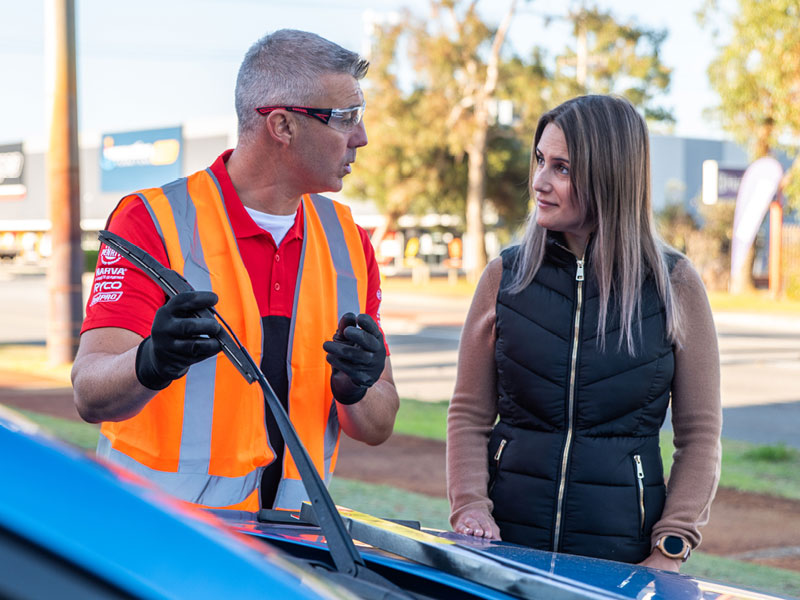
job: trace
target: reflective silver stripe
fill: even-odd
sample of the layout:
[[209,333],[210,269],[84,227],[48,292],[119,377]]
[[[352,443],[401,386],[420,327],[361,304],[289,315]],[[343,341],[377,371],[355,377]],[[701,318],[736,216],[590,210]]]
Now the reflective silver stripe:
[[[299,480],[285,478],[280,481],[273,506],[274,509],[297,510],[301,507],[302,502],[309,500],[303,482]],[[328,482],[326,476],[326,486]]]
[[357,279],[354,274],[352,263],[344,233],[333,203],[330,199],[319,195],[311,195],[311,199],[319,217],[327,239],[332,261],[337,274],[337,314],[340,316],[347,312],[360,313]]
[[107,459],[151,481],[164,491],[183,500],[212,507],[225,507],[242,502],[258,488],[263,468],[259,467],[242,477],[223,477],[197,473],[179,473],[165,472],[149,468],[123,453],[112,448],[108,439],[102,433],[98,439],[97,455]]
[[[181,438],[180,459],[178,466],[178,473],[207,473],[211,452],[211,425],[214,399],[213,392],[217,361],[215,356],[193,366],[186,375],[186,390],[184,402],[183,427]],[[188,193],[188,180],[184,178],[167,184],[162,189],[173,211],[183,256],[187,256],[187,246],[192,246],[190,239],[197,239],[197,235],[189,235],[189,231],[197,233],[197,213]],[[191,251],[196,260],[186,261],[184,277],[197,289],[211,289],[211,281],[202,252],[202,248],[196,247]],[[166,251],[163,231],[154,211],[144,194],[137,194],[150,214]],[[197,266],[198,260],[203,268]]]
[[[293,346],[296,322],[297,309],[303,272],[308,236],[308,219],[305,215],[307,211],[304,211],[303,230],[301,253],[299,261],[292,311],[292,316],[290,322],[290,327],[288,335],[288,339],[286,359],[286,367],[288,382],[288,390],[291,391],[292,377],[291,361],[293,353]],[[290,408],[288,413],[291,415]]]
[[[358,283],[356,279],[341,223],[331,200],[318,194],[310,197],[323,228],[334,268],[337,274],[337,317],[347,312],[359,313]],[[289,387],[291,391],[292,379],[291,364],[298,302],[308,238],[308,216],[305,216],[303,226],[303,239],[290,326],[286,363]],[[324,479],[327,486],[332,478],[331,463],[339,436],[339,424],[336,403],[332,402],[323,442]],[[307,498],[302,482],[284,477],[279,484],[273,508],[297,509]]]
[[[163,232],[155,214],[152,208],[144,194],[140,193],[134,194],[139,197],[148,211],[150,215],[158,234],[161,238],[163,244],[164,242],[164,237]],[[166,246],[165,248],[165,254],[166,252]]]
[[[217,355],[192,366],[187,373],[178,472],[188,474],[208,474],[210,458]],[[196,290],[212,290],[210,276],[203,253],[198,230],[196,209],[188,193],[188,179],[182,178],[164,186],[162,190],[170,205],[173,214],[184,263],[183,275]],[[220,505],[235,504],[231,501]]]

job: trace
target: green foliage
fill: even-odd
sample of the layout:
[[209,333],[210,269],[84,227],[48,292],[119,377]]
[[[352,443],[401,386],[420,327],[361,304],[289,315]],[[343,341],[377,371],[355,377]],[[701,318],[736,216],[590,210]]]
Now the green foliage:
[[682,573],[733,585],[770,592],[770,593],[796,596],[800,595],[800,573],[784,569],[772,568],[760,565],[707,554],[702,552],[694,552],[691,557],[681,569]]
[[[800,452],[787,448],[780,450],[780,446],[762,446],[744,442],[722,439],[722,464],[720,486],[747,492],[761,493],[800,501]],[[665,471],[667,474],[671,466],[674,449],[672,442],[672,434],[664,432],[661,437],[661,448]]]
[[757,446],[744,452],[742,457],[748,460],[754,461],[771,462],[789,462],[798,459],[798,451],[793,448],[787,447],[783,442],[775,445],[767,445]]
[[442,440],[446,440],[446,422],[449,401],[433,402],[418,401],[405,398],[401,400],[394,428],[395,433]]
[[[678,249],[686,254],[700,274],[707,288],[715,291],[728,290],[730,278],[730,250],[735,204],[719,202],[713,205],[704,205],[699,206],[697,221],[693,218],[694,226],[686,220],[687,216],[680,216],[680,209],[669,219],[662,221],[662,232],[666,233],[666,239]],[[669,230],[669,226],[675,226],[674,230]]]
[[[364,117],[371,144],[360,154],[357,167],[346,181],[348,195],[374,201],[392,220],[404,214],[421,214],[430,211],[463,215],[466,210],[469,160],[483,152],[484,193],[501,217],[501,226],[512,232],[518,228],[528,210],[528,178],[531,140],[536,123],[543,112],[572,97],[586,92],[623,94],[639,106],[650,119],[671,119],[668,112],[654,105],[654,98],[669,86],[670,70],[660,62],[660,47],[666,33],[648,30],[631,23],[618,23],[609,13],[585,8],[566,17],[585,28],[591,57],[588,80],[579,84],[568,66],[576,54],[574,40],[549,62],[544,50],[536,46],[527,57],[520,57],[506,46],[500,56],[496,86],[487,99],[484,92],[491,75],[489,58],[498,28],[482,19],[476,3],[459,0],[430,0],[430,14],[423,19],[405,10],[397,23],[376,26],[371,45],[371,67],[364,86],[368,109]],[[513,122],[499,124],[490,109],[495,100],[513,102]],[[408,75],[401,66],[409,62],[413,68]],[[485,132],[485,146],[481,150],[481,132]]]
[[669,202],[664,208],[655,215],[655,221],[657,230],[662,239],[671,246],[683,253],[686,253],[690,239],[698,229],[698,225],[682,201]]
[[99,250],[84,250],[84,272],[94,272],[98,260]]
[[[800,29],[797,25],[800,14],[800,4],[795,0],[739,0],[737,13],[730,16],[731,34],[729,43],[721,48],[719,54],[709,67],[708,71],[710,83],[721,99],[714,112],[724,128],[739,141],[749,146],[752,159],[758,158],[769,154],[774,148],[783,148],[791,154],[797,155],[796,141],[800,135]],[[787,200],[791,206],[800,206],[800,164],[796,158],[790,175],[784,183]],[[699,14],[701,23],[710,23],[719,18],[720,10],[716,2],[708,2]]]
[[83,422],[79,422],[51,416],[26,410],[13,409],[40,426],[47,432],[53,436],[69,443],[83,449],[92,450],[96,448],[99,435],[99,426]]
[[419,521],[422,526],[428,528],[449,530],[449,505],[448,500],[411,492],[388,486],[355,481],[334,476],[329,487],[332,498],[337,505],[373,515],[380,518],[414,520]]
[[[584,6],[570,13],[568,18],[572,23],[575,40],[585,39],[587,49],[585,57],[579,54],[580,43],[566,49],[556,60],[558,76],[562,75],[559,68],[567,67],[567,74],[571,80],[573,76],[584,93],[617,94],[623,96],[642,109],[648,120],[675,122],[669,110],[654,105],[655,97],[668,89],[671,78],[671,70],[661,62],[660,48],[667,36],[666,30],[649,29],[632,22],[620,22],[610,12]],[[585,79],[581,72],[581,63],[585,69]]]

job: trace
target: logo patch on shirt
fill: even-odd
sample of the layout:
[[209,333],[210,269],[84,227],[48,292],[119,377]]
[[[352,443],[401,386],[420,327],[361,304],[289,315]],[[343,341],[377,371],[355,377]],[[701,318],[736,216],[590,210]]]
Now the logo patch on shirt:
[[116,263],[121,259],[121,255],[114,250],[106,246],[103,246],[100,253],[100,260],[102,264],[110,265]]
[[123,293],[122,291],[116,291],[112,292],[99,292],[94,294],[91,301],[90,306],[93,306],[98,303],[109,302],[116,302],[122,297]]
[[93,287],[93,292],[95,293],[114,290],[120,290],[122,287],[122,281],[97,281],[97,279]]

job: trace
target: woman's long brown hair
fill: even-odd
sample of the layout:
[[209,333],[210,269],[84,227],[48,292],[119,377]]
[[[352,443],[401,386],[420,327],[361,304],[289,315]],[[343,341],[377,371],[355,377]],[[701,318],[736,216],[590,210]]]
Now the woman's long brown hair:
[[[600,298],[597,332],[600,347],[605,348],[605,325],[610,310],[619,310],[621,330],[620,346],[624,343],[629,354],[636,355],[636,339],[641,332],[633,330],[641,315],[641,290],[646,277],[651,273],[666,310],[667,333],[672,343],[678,343],[681,331],[677,306],[674,302],[665,253],[669,250],[655,232],[651,206],[649,140],[646,122],[627,100],[612,96],[590,95],[571,99],[540,117],[533,142],[530,173],[531,185],[536,167],[535,151],[545,127],[551,123],[559,127],[565,136],[570,163],[570,176],[573,200],[585,216],[585,222],[592,225],[590,263],[597,282]],[[543,260],[547,230],[537,224],[535,208],[529,216],[510,290],[518,293],[531,283]],[[616,300],[614,307],[608,306],[612,295]]]

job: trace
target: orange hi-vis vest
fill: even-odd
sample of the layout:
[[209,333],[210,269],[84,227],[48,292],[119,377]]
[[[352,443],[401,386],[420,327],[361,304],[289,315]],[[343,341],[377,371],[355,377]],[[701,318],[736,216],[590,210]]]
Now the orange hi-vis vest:
[[[267,438],[263,395],[258,384],[248,384],[222,353],[193,365],[185,375],[160,392],[134,417],[120,422],[103,422],[97,450],[98,455],[132,470],[178,498],[205,507],[258,511],[260,504],[259,486],[263,469],[276,457]],[[348,207],[318,195],[303,197],[304,233],[287,353],[290,418],[321,476],[328,483],[335,467],[340,428],[330,385],[331,370],[321,344],[333,336],[341,314],[365,312],[368,271],[361,239]],[[122,200],[115,211],[139,197],[145,205],[164,244],[171,268],[182,274],[196,290],[212,290],[220,297],[216,308],[259,365],[263,342],[260,311],[226,211],[218,182],[209,168],[156,189],[143,190]],[[307,497],[294,461],[285,449],[283,472],[273,507],[296,510]]]

